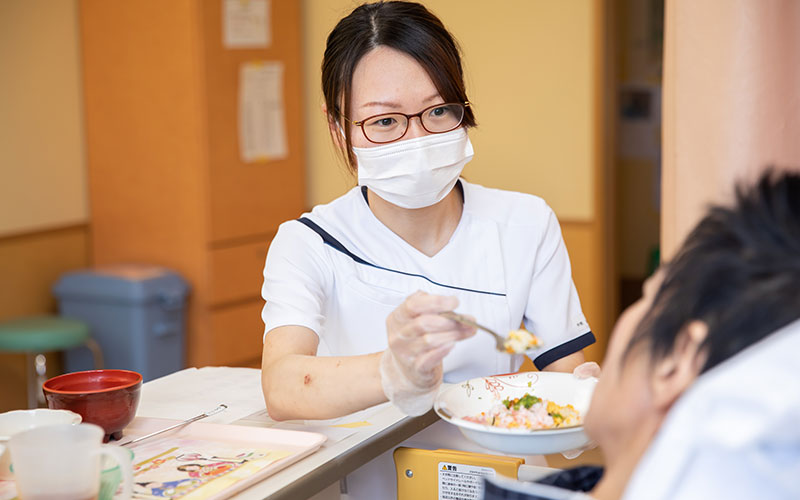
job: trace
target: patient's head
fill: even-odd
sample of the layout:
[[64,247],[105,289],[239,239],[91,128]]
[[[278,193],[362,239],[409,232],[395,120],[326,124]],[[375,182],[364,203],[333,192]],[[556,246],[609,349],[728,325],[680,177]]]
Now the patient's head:
[[632,440],[648,440],[674,402],[699,375],[796,319],[800,316],[800,176],[793,174],[765,174],[755,187],[738,189],[735,205],[730,208],[713,207],[689,235],[675,258],[645,283],[643,297],[623,314],[615,326],[604,365],[586,420],[586,430],[603,448],[607,457],[633,444]]

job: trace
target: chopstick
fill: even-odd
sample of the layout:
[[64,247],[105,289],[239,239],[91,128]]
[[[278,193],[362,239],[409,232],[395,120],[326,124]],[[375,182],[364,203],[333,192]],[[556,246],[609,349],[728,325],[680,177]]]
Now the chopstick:
[[216,414],[221,412],[228,408],[228,406],[224,404],[220,404],[218,407],[211,411],[204,413],[183,421],[171,426],[151,433],[141,437],[118,444],[120,446],[127,446],[161,434],[174,429]]

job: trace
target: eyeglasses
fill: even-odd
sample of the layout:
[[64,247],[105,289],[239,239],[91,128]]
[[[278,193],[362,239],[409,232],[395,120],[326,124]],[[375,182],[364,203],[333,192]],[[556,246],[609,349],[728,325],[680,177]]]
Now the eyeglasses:
[[471,104],[467,101],[463,103],[446,103],[433,105],[415,114],[410,115],[402,113],[388,113],[371,116],[360,121],[351,121],[352,124],[361,128],[367,140],[373,143],[380,144],[389,143],[401,139],[407,132],[411,118],[418,117],[423,128],[429,133],[443,133],[451,131],[459,127],[463,120],[465,113],[465,108]]

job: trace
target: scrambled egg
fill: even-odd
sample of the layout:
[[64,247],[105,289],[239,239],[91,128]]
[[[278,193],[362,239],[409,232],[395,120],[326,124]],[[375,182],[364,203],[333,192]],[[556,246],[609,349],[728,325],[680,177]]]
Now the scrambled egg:
[[570,404],[564,406],[560,406],[551,401],[548,401],[546,409],[547,413],[553,418],[554,427],[572,426],[581,423],[579,412]]
[[495,405],[488,412],[482,412],[478,415],[463,417],[465,420],[489,426],[511,429],[526,429],[530,430],[551,429],[581,425],[582,421],[581,415],[572,404],[560,405],[552,401],[543,399],[526,392],[522,397],[508,398]]
[[524,329],[519,329],[510,332],[504,344],[506,351],[511,354],[521,354],[530,349],[536,348],[541,345],[541,341],[536,336]]

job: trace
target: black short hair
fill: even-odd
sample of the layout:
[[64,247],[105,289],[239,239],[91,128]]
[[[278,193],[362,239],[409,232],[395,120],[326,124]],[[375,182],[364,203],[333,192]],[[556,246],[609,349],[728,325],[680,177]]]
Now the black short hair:
[[700,320],[708,326],[708,334],[701,348],[707,355],[701,374],[800,317],[800,175],[768,169],[752,187],[737,186],[734,207],[714,206],[691,232],[671,263],[666,266],[664,278],[651,307],[639,324],[627,348],[626,356],[637,343],[647,346],[652,360],[662,359],[673,351],[679,332],[693,320]]
[[[379,46],[386,46],[406,54],[416,60],[426,71],[445,102],[467,102],[467,98],[460,49],[455,39],[439,19],[422,4],[404,1],[379,1],[358,6],[348,15],[340,20],[328,36],[322,64],[322,87],[329,121],[340,122],[343,117],[350,117],[350,97],[352,85],[352,76],[359,61],[369,52]],[[342,152],[351,170],[356,171],[356,161],[353,153],[349,127],[343,127],[347,151]],[[476,123],[472,107],[466,107],[462,125],[466,127],[474,127]]]

